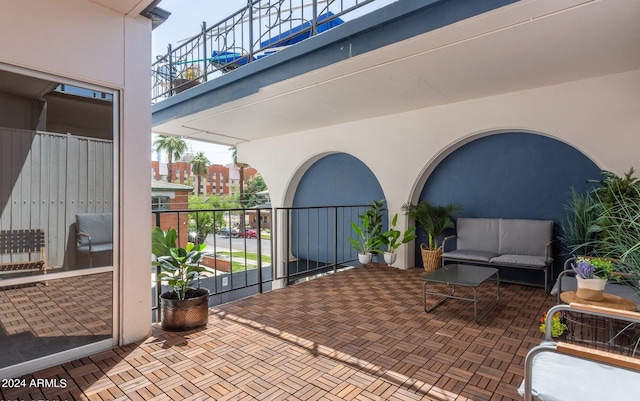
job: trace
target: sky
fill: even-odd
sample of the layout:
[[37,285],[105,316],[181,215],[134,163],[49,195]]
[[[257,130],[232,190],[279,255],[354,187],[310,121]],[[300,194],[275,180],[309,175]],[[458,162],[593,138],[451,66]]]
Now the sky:
[[[152,32],[152,62],[155,61],[155,55],[166,54],[169,42],[174,47],[182,43],[183,39],[188,39],[199,33],[203,20],[210,26],[229,16],[247,4],[247,0],[163,0],[158,7],[171,12],[170,18]],[[203,152],[212,164],[226,165],[232,163],[231,153],[228,146],[218,145],[186,139],[189,153]],[[157,160],[157,154],[152,148],[152,159]],[[161,161],[166,162],[166,154],[161,154]]]

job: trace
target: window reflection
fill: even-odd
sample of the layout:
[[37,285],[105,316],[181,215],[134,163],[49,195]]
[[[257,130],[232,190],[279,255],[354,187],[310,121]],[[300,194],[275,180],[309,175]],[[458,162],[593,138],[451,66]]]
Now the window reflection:
[[112,273],[95,274],[55,280],[28,285],[23,285],[18,288],[0,288],[0,363],[1,368],[64,351],[99,341],[112,338],[113,324]]
[[[113,174],[114,166],[113,140],[114,136],[114,96],[108,93],[0,70],[0,170],[3,174],[0,178],[0,229],[8,232],[7,241],[14,241],[18,232],[26,230],[39,230],[43,232],[46,250],[45,265],[40,271],[30,268],[10,269],[6,266],[31,260],[27,252],[5,252],[0,248],[0,279],[41,274],[44,270],[52,272],[113,265],[112,249],[113,227],[109,226],[93,234],[95,238],[77,236],[76,216],[84,214],[113,214],[114,184]],[[16,83],[10,88],[3,87],[4,82]],[[36,92],[29,88],[40,88]]]

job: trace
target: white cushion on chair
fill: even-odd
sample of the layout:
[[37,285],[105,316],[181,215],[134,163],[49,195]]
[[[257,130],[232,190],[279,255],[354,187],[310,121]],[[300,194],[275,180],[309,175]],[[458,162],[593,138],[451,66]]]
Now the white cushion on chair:
[[[542,401],[598,401],[613,400],[618,401],[631,400],[636,401],[640,395],[640,373],[599,363],[580,359],[562,354],[551,352],[544,352],[534,357],[532,373],[532,395]],[[524,396],[524,380],[518,390],[519,394]]]

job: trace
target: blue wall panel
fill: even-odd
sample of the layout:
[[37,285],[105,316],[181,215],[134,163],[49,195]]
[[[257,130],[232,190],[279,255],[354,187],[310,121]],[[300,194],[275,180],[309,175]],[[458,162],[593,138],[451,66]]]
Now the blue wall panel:
[[[559,234],[559,226],[565,215],[564,206],[571,186],[579,190],[585,190],[593,186],[585,180],[600,178],[600,168],[582,153],[567,144],[542,135],[513,132],[487,136],[468,143],[453,152],[440,163],[429,177],[420,195],[420,199],[435,204],[458,203],[465,209],[457,214],[463,217],[515,218],[548,219],[556,221],[555,234]],[[416,253],[416,264],[421,265],[419,249]],[[563,251],[556,245],[554,250],[557,255]],[[555,269],[559,272],[557,263]],[[521,276],[526,273],[518,272]]]
[[[344,153],[336,153],[324,157],[313,164],[304,174],[296,190],[292,207],[339,206],[369,205],[372,201],[384,199],[383,191],[377,179],[368,167],[355,157]],[[318,212],[313,211],[293,212],[291,225],[292,231],[292,253],[299,258],[322,262],[332,262],[335,256],[334,249],[335,238],[333,234],[334,230],[335,212]],[[357,217],[364,209],[359,210],[353,209],[345,212],[345,217],[342,212],[338,212],[338,260],[345,260],[358,257],[348,244],[346,238],[355,237],[349,221],[358,221]]]

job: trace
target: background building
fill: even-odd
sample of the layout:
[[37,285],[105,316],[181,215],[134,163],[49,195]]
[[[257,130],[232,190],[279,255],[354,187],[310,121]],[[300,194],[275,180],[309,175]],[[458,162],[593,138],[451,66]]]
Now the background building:
[[[231,165],[225,166],[217,164],[212,164],[207,167],[207,175],[201,178],[201,194],[230,195],[236,195],[239,191],[239,180],[240,170],[235,166]],[[172,163],[172,168],[174,177],[174,182],[192,187],[192,194],[197,194],[197,177],[192,173],[190,164],[184,157],[182,160]],[[152,180],[167,182],[167,163],[155,161],[151,161],[151,174]],[[253,167],[248,167],[244,169],[244,188],[247,189],[248,185],[248,181],[255,177],[259,172]]]

